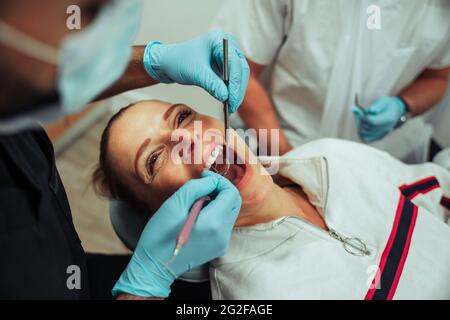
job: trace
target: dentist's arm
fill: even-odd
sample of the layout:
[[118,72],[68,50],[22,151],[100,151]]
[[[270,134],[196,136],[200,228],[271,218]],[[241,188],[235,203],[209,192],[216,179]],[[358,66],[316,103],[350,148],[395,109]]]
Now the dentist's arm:
[[154,85],[160,83],[149,76],[144,67],[143,62],[143,58],[146,46],[134,46],[132,56],[127,68],[123,75],[115,84],[100,95],[97,100],[105,99],[118,94],[131,90],[137,89]]
[[[152,217],[147,224],[141,236],[136,249],[126,269],[122,274],[113,289],[113,295],[121,299],[149,299],[166,298],[170,292],[170,287],[176,278],[193,267],[203,264],[226,253],[234,224],[240,210],[241,200],[239,192],[226,178],[214,173],[205,170],[202,178],[189,181],[171,196]],[[194,202],[205,195],[215,195],[215,198],[202,209],[192,230],[189,240],[172,262],[168,265],[175,248],[177,235],[181,229]]]
[[[257,129],[278,129],[280,134],[279,139],[280,154],[284,154],[293,148],[288,141],[280,124],[273,105],[269,96],[259,79],[261,72],[264,70],[265,66],[257,64],[249,60],[249,63],[251,72],[247,92],[244,100],[238,112],[247,127]],[[276,150],[270,150],[271,143],[270,138],[271,136],[269,131],[268,141],[269,153],[272,154]]]
[[[158,83],[175,83],[198,86],[204,89],[218,100],[223,101],[229,98],[230,111],[235,112],[243,100],[246,90],[250,71],[246,60],[235,39],[231,34],[218,31],[213,31],[204,35],[182,43],[170,44],[164,44],[157,42],[150,42],[146,47],[134,47],[133,57],[123,77],[114,85],[99,97],[99,99],[108,97],[126,91],[152,85]],[[229,40],[229,85],[228,90],[222,79],[223,51],[222,45],[224,37]]]
[[422,72],[417,79],[413,82],[400,93],[400,95],[408,104],[412,115],[419,115],[427,111],[442,99],[446,91],[449,78],[450,67],[442,69],[427,69]]

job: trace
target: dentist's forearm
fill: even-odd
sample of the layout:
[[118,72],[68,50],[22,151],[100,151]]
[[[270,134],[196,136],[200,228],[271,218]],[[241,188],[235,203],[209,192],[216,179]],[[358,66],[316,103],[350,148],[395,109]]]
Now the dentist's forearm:
[[244,100],[241,106],[238,110],[239,114],[247,127],[257,129],[268,129],[268,150],[271,155],[276,151],[271,149],[271,136],[270,129],[279,129],[279,153],[283,154],[293,148],[289,143],[281,127],[273,105],[269,97],[267,92],[258,79],[253,75],[251,75],[249,80],[247,92]]
[[111,87],[99,96],[96,100],[100,100],[131,90],[145,87],[153,85],[159,83],[148,75],[144,67],[143,62],[143,56],[146,46],[133,46],[133,52],[132,57],[126,71],[120,79]]
[[419,115],[427,111],[442,99],[445,94],[447,87],[449,76],[450,68],[443,69],[427,69],[413,82],[400,93],[400,96],[408,103],[412,115]]

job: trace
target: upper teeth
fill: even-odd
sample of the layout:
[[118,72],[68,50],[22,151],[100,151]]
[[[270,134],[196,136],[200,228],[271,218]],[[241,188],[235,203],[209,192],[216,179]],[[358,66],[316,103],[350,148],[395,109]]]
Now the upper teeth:
[[217,145],[213,150],[211,154],[208,158],[205,165],[206,169],[210,169],[212,165],[216,160],[220,153],[223,146]]

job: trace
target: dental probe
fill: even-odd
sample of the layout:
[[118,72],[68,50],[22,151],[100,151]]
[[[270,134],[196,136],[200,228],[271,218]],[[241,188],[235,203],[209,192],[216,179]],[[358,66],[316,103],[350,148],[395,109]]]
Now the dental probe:
[[[229,82],[229,78],[228,57],[228,39],[224,38],[223,41],[223,80],[228,90]],[[225,135],[225,145],[229,144],[228,143],[229,120],[229,100],[227,99],[224,103],[224,113]]]
[[365,115],[366,113],[367,115],[368,111],[365,107],[363,107],[359,101],[358,96],[358,94],[355,95],[355,100],[354,102],[355,106],[361,110]]
[[198,215],[203,207],[205,201],[210,197],[204,196],[196,201],[193,205],[189,212],[188,216],[180,232],[177,237],[176,244],[172,259],[177,256],[181,249],[187,242],[189,238],[191,232]]

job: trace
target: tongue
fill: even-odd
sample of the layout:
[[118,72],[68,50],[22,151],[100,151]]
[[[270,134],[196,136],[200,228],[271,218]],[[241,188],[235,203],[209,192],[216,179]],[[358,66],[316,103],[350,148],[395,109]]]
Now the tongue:
[[229,165],[229,169],[227,171],[227,165],[223,164],[216,164],[215,168],[216,172],[222,175],[235,185],[241,180],[244,175],[245,171],[241,166],[233,164]]

